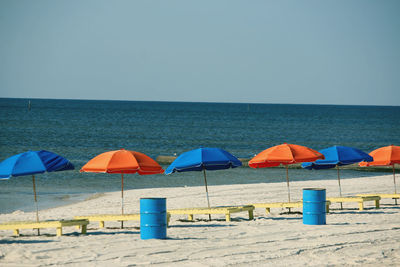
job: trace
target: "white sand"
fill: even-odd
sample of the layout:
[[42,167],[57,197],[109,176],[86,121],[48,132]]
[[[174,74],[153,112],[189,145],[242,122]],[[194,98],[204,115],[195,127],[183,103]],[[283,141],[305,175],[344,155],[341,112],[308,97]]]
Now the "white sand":
[[[356,203],[344,203],[345,210],[338,210],[338,203],[330,207],[334,209],[327,216],[327,225],[311,226],[302,224],[302,214],[281,214],[284,210],[274,209],[266,216],[263,209],[255,209],[255,220],[247,221],[247,212],[232,214],[232,222],[225,222],[223,214],[210,221],[185,222],[177,220],[186,216],[173,216],[167,232],[168,240],[141,240],[137,222],[125,222],[126,229],[118,229],[119,223],[106,223],[107,229],[97,229],[97,224],[91,224],[86,236],[77,235],[74,227],[65,228],[63,237],[55,237],[55,229],[42,230],[43,236],[36,236],[34,230],[21,230],[21,237],[12,237],[12,231],[0,231],[0,266],[41,266],[46,265],[69,266],[133,266],[138,265],[179,266],[266,266],[305,266],[349,265],[372,266],[399,266],[400,254],[400,206],[393,206],[394,200],[381,200],[381,209],[375,210],[373,202],[366,202],[366,211],[358,212]],[[263,183],[256,184],[217,186],[209,186],[211,205],[237,205],[261,202],[287,201],[286,183]],[[206,203],[204,187],[183,187],[134,190],[125,192],[126,212],[139,213],[139,198],[144,197],[167,197],[167,208],[203,207]],[[98,198],[67,206],[40,211],[40,219],[68,219],[74,216],[101,213],[118,213],[120,209],[120,192],[112,192]],[[359,193],[393,193],[393,181],[391,175],[369,178],[347,179],[342,180],[343,193],[350,196]],[[327,188],[327,196],[337,196],[337,181],[320,181],[291,182],[292,200],[301,199],[302,188],[311,187]],[[0,221],[34,219],[34,213],[17,212],[10,214],[0,214]],[[204,219],[208,216],[197,216]]]

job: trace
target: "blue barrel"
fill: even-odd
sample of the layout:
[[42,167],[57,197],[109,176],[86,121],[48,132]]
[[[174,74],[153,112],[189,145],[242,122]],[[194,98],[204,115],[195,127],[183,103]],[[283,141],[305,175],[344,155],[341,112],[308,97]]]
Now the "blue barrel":
[[166,204],[166,198],[140,198],[140,231],[141,239],[165,239],[167,235],[166,236],[167,227]]
[[321,188],[303,188],[303,224],[310,225],[326,225],[326,190]]

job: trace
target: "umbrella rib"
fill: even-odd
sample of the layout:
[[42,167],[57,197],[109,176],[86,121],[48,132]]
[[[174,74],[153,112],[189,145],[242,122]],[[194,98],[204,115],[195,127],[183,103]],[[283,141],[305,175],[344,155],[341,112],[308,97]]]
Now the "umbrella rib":
[[205,166],[203,167],[212,166],[223,166],[227,165],[232,166],[237,166],[235,165],[234,165],[232,161],[228,161],[230,162],[227,162],[227,164],[222,164],[224,163],[218,164],[207,164],[209,165],[202,163],[203,164],[194,165],[186,167],[176,167],[174,168],[178,171],[182,171],[188,169],[200,167]]
[[[134,171],[136,172],[140,170],[140,166],[135,157],[130,153],[126,150],[124,150],[128,152],[131,157],[135,160],[138,166],[139,167],[133,168],[124,168],[114,169],[108,173],[123,173],[125,171]],[[112,159],[116,156],[117,153],[113,153],[108,162],[108,164],[110,163]]]
[[18,158],[13,165],[13,166],[11,170],[9,178],[13,176],[12,174],[14,173],[17,163],[19,159],[20,158]]
[[[392,159],[391,161],[394,152],[393,147],[393,145],[390,146],[390,151],[389,164],[392,163]],[[394,167],[394,162],[393,165]]]
[[[208,164],[212,166],[218,165],[219,166],[230,165],[235,166],[232,161],[228,161],[225,165],[225,163],[219,163],[221,164],[216,163]],[[207,164],[203,164],[203,166],[207,166]]]

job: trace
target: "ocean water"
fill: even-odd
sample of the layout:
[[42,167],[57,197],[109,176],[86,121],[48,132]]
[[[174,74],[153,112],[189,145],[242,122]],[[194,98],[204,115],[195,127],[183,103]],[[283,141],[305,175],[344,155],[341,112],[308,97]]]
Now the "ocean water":
[[[28,111],[28,99],[10,99],[0,98],[0,161],[24,151],[45,149],[67,157],[75,166],[77,170],[62,172],[36,175],[39,209],[61,205],[86,199],[90,194],[120,190],[120,174],[101,174],[79,173],[79,169],[90,159],[103,152],[122,148],[142,152],[154,158],[160,155],[178,155],[183,152],[200,147],[220,147],[239,157],[249,158],[269,147],[286,142],[307,146],[317,150],[334,145],[352,146],[368,152],[380,147],[392,144],[400,144],[400,107],[380,106],[293,105],[271,104],[192,103],[174,102],[100,101],[31,99],[31,109]],[[0,181],[0,213],[11,212],[15,210],[34,210],[32,191],[32,177],[26,176]],[[243,167],[229,170],[208,172],[208,181],[210,185],[223,184],[239,184],[284,181],[285,173],[280,168],[254,169]],[[188,172],[169,175],[153,175],[149,176],[127,175],[124,189],[204,185],[203,178],[199,172]],[[290,171],[290,181],[313,179],[336,179],[336,170],[313,171],[294,169]],[[361,177],[380,174],[350,170],[342,170],[342,178]]]

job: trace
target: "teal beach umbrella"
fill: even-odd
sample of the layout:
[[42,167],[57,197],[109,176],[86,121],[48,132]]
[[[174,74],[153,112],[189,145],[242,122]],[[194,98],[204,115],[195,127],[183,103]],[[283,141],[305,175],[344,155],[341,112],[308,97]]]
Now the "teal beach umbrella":
[[[183,153],[174,160],[170,166],[166,169],[165,174],[170,174],[176,172],[198,171],[202,171],[204,177],[206,192],[208,208],[210,208],[210,204],[208,190],[206,174],[206,170],[219,170],[240,167],[238,166],[242,166],[241,161],[234,156],[228,152],[222,149],[218,148],[200,148]],[[209,215],[209,219],[211,220],[211,215]]]
[[316,160],[315,162],[310,162],[302,163],[302,167],[310,170],[315,168],[316,170],[321,169],[337,168],[337,173],[339,189],[339,194],[342,198],[342,193],[340,179],[340,171],[339,173],[340,166],[353,164],[358,163],[364,161],[369,162],[374,161],[372,157],[366,153],[356,148],[344,146],[331,146],[333,147],[326,148],[318,151],[325,156],[325,159]]
[[32,175],[33,190],[34,194],[34,199],[36,207],[36,221],[39,222],[38,209],[37,198],[36,193],[35,174],[47,172],[51,172],[69,170],[73,170],[74,168],[73,164],[68,160],[63,157],[51,152],[43,150],[38,151],[30,151],[15,155],[6,159],[0,163],[0,180],[5,180],[14,177],[29,175]]

